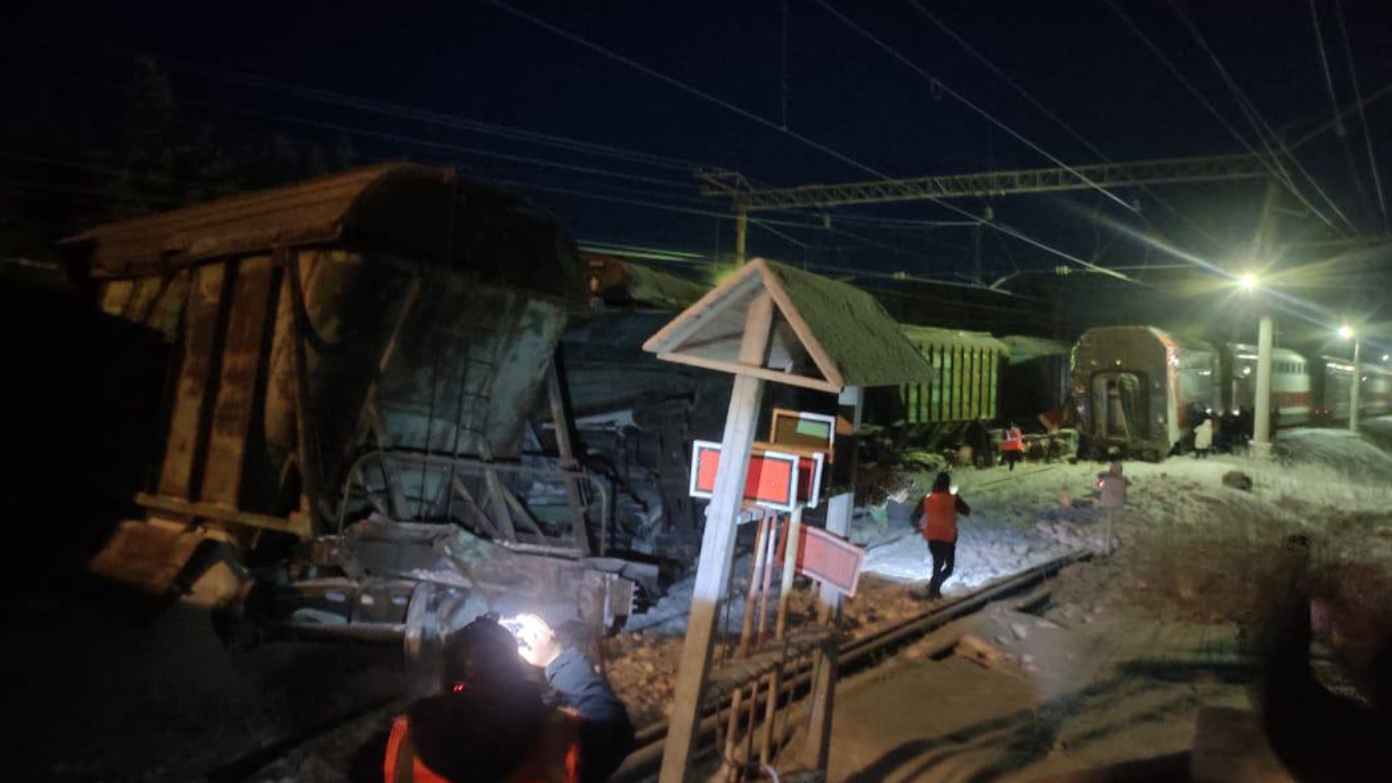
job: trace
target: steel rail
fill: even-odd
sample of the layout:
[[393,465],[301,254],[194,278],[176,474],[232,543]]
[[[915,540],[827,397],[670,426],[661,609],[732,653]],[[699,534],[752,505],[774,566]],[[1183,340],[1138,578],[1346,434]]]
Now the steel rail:
[[[846,640],[840,645],[838,663],[842,675],[868,668],[876,656],[962,617],[979,611],[990,603],[1030,589],[1069,565],[1090,558],[1091,552],[1076,551],[1013,575],[999,579],[917,615],[889,624],[866,635]],[[203,783],[241,783],[301,747],[371,713],[403,703],[389,699],[371,701],[340,715],[227,760],[195,779]],[[639,745],[609,779],[609,783],[637,783],[654,778],[662,757],[667,731],[667,721],[658,721],[639,729],[635,736]],[[791,667],[778,696],[791,706],[793,697],[809,685],[811,677],[811,661],[804,657]],[[714,735],[723,700],[714,700],[708,706],[699,728],[700,747],[696,752],[696,759],[709,754],[714,746],[707,740]],[[766,695],[755,700],[757,710],[766,702]]]
[[[979,611],[988,604],[1031,588],[1068,566],[1090,558],[1092,553],[1087,551],[1075,551],[1010,576],[999,579],[924,612],[878,629],[866,635],[846,640],[840,645],[838,660],[841,675],[866,668],[874,657],[962,617]],[[658,721],[639,729],[636,735],[638,746],[610,778],[610,783],[637,783],[654,778],[661,761],[668,727],[666,721]],[[695,752],[696,759],[713,751],[713,745],[709,740],[715,734],[722,702],[718,700],[708,705],[698,731],[699,748]],[[791,703],[793,695],[808,685],[811,677],[811,661],[804,658],[790,668],[790,673],[779,693],[779,698]],[[757,700],[761,705],[766,697]]]

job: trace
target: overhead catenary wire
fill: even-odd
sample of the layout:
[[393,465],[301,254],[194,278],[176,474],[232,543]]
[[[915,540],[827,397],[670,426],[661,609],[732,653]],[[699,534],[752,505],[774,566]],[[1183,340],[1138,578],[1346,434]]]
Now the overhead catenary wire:
[[[689,181],[663,178],[600,167],[481,148],[341,123],[258,109],[198,98],[181,98],[179,103],[258,119],[416,147],[502,160],[590,175],[621,179],[689,190]],[[49,74],[50,78],[110,91],[121,91],[119,88],[98,81],[65,75]]]
[[[1044,104],[1001,68],[917,0],[906,0],[916,11],[960,46],[985,67],[1014,90],[1022,97],[1091,152],[1108,163],[1114,162],[1111,158],[1061,117]],[[1191,219],[1151,187],[1141,184],[1138,188],[1195,231],[1215,245],[1222,244],[1212,234]]]
[[[1325,45],[1318,12],[1315,0],[1309,0],[1312,28],[1324,80],[1332,112],[1337,116],[1339,109],[1338,97]],[[1365,204],[1367,198],[1348,138],[1347,131],[1341,120],[1335,124],[1336,136],[1340,141],[1356,189]]]
[[[1334,0],[1335,14],[1344,46],[1346,64],[1363,133],[1372,181],[1382,218],[1384,232],[1392,231],[1385,194],[1382,184],[1373,144],[1373,138],[1369,128],[1356,67],[1344,12],[1342,0]],[[1334,108],[1334,114],[1337,123],[1340,113],[1337,104]]]
[[[767,128],[784,134],[847,165],[883,180],[893,179],[888,175],[795,130],[782,127],[777,123],[710,93],[562,28],[500,0],[483,0],[488,4],[577,45],[628,66],[662,82],[682,90]],[[1129,282],[1135,282],[1126,276],[1099,266],[993,221],[981,221],[987,226],[1086,268]],[[935,198],[930,200],[951,211],[968,218],[976,219],[971,213],[944,200]]]
[[1188,91],[1216,120],[1226,130],[1246,149],[1259,159],[1273,177],[1332,228],[1333,223],[1310,204],[1286,173],[1264,154],[1256,149],[1248,140],[1213,104],[1174,63],[1138,24],[1118,6],[1115,0],[1106,0],[1108,6],[1123,23]]
[[[688,172],[710,167],[708,163],[642,151],[620,146],[570,138],[564,136],[453,115],[284,81],[279,79],[199,64],[176,58],[161,56],[158,62],[174,70],[239,85],[259,88],[322,103],[488,135],[647,165],[664,167]],[[10,28],[7,33],[24,33],[24,41],[89,53],[108,58],[130,59],[143,55],[138,51],[106,45],[79,44],[69,39],[49,36],[39,31]]]
[[1177,0],[1169,0],[1169,6],[1205,53],[1229,89],[1263,145],[1271,156],[1272,163],[1284,173],[1287,185],[1302,203],[1336,232],[1344,233],[1296,189],[1293,180],[1283,165],[1287,161],[1300,172],[1335,214],[1355,234],[1359,233],[1356,227],[1294,155],[1288,149],[1285,156],[1276,155],[1271,142],[1281,143],[1278,134],[1265,120],[1256,106],[1221,61],[1185,7]]
[[1136,211],[1135,207],[1108,190],[1012,128],[926,70],[840,11],[826,0],[813,0],[847,26],[932,84],[942,91],[1018,141],[1072,174],[1129,211]]

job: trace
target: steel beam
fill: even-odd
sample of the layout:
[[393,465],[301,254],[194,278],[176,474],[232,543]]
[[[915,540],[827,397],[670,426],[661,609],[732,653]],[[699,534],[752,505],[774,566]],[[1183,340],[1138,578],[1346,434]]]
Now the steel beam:
[[932,176],[828,185],[818,184],[776,189],[750,189],[746,180],[732,172],[708,172],[700,175],[702,195],[729,197],[735,202],[737,211],[752,211],[957,198],[999,196],[1125,186],[1247,179],[1267,176],[1269,172],[1259,155],[1242,154],[1234,155],[1095,164],[1077,166]]

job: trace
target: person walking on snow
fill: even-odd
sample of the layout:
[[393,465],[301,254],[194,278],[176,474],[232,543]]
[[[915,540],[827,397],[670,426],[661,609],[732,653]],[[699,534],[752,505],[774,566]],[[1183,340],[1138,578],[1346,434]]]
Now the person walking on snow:
[[920,520],[926,519],[926,523],[922,525],[921,532],[928,546],[932,562],[932,576],[929,587],[928,598],[933,599],[942,598],[941,588],[954,571],[956,542],[958,537],[958,516],[970,516],[971,510],[967,503],[956,493],[956,488],[951,485],[950,475],[946,471],[938,473],[930,493],[923,497],[914,515],[913,522],[915,528],[919,528]]
[[1013,471],[1015,464],[1023,458],[1024,446],[1022,431],[1011,421],[1005,432],[1001,447],[1002,457],[1008,465],[1008,470]]
[[1202,459],[1207,457],[1212,447],[1214,432],[1213,418],[1209,417],[1203,420],[1195,429],[1194,451],[1196,457]]
[[1123,475],[1123,469],[1121,461],[1113,461],[1107,472],[1099,474],[1097,484],[1103,509],[1105,514],[1106,532],[1106,552],[1110,555],[1113,549],[1115,522],[1126,502],[1130,480]]

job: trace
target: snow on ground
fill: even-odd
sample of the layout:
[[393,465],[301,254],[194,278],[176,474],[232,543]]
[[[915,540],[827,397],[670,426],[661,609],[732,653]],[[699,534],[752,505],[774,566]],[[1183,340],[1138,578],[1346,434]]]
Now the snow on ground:
[[[1392,560],[1392,458],[1369,442],[1338,429],[1297,429],[1280,433],[1276,460],[1256,460],[1244,456],[1176,457],[1159,463],[1127,462],[1124,470],[1133,483],[1115,533],[1118,548],[1129,553],[1123,584],[1133,600],[1163,607],[1167,613],[1198,618],[1251,619],[1251,597],[1261,595],[1262,580],[1273,577],[1264,567],[1282,538],[1292,532],[1315,533],[1322,544],[1316,555],[1346,574],[1363,563]],[[962,520],[954,574],[943,590],[949,597],[1075,550],[1103,551],[1106,535],[1094,485],[1103,463],[1022,464],[1014,473],[1004,468],[958,470],[952,477],[974,514]],[[874,507],[858,508],[850,539],[868,551],[859,594],[845,603],[848,632],[853,635],[922,611],[921,594],[930,572],[926,543],[910,528],[910,511],[933,475],[906,475],[914,485]],[[666,716],[690,600],[692,580],[689,576],[647,613],[632,618],[629,633],[604,643],[604,666],[640,725]],[[721,623],[731,636],[739,633],[750,564],[747,553],[736,562],[731,604]],[[1225,485],[1223,477],[1236,470],[1253,480],[1251,492]],[[797,617],[810,615],[810,598],[800,590]],[[1392,434],[1391,417],[1369,423]]]
[[[974,636],[979,645],[957,643],[953,660],[966,663],[947,679],[959,684],[957,696],[935,683],[933,693],[967,712],[999,708],[989,688],[1008,691],[1002,699],[1024,699],[1020,729],[1032,738],[1041,725],[1052,727],[1041,751],[1055,764],[1140,754],[1153,742],[1183,743],[1193,735],[1186,710],[1237,698],[1235,689],[1176,681],[1168,691],[1133,688],[1123,700],[1098,687],[1117,667],[1161,649],[1227,655],[1234,651],[1236,628],[1252,618],[1251,596],[1263,596],[1274,552],[1288,532],[1306,531],[1319,543],[1318,555],[1340,578],[1333,591],[1346,602],[1392,605],[1385,564],[1392,561],[1392,461],[1366,442],[1335,430],[1283,431],[1278,460],[1258,461],[1244,457],[1176,458],[1157,464],[1126,462],[1126,474],[1133,480],[1127,509],[1119,521],[1117,555],[1070,567],[1051,583],[1052,600],[1043,618],[1000,605],[964,619],[905,649],[904,660],[926,662],[943,635]],[[959,471],[953,478],[975,513],[963,520],[957,573],[946,585],[948,596],[1079,548],[1101,549],[1102,529],[1094,485],[1103,464],[1023,464],[1013,473],[1001,468]],[[928,574],[926,545],[908,526],[912,500],[933,476],[906,476],[916,488],[856,512],[851,539],[869,551],[858,595],[845,604],[846,632],[852,636],[921,611],[928,605],[914,594]],[[688,577],[646,613],[633,617],[626,632],[598,643],[595,657],[640,727],[666,718],[687,621],[693,582]],[[363,719],[262,771],[255,781],[341,783],[356,749],[385,725],[386,713]],[[717,655],[728,655],[742,624],[753,543],[753,529],[743,531]],[[1128,725],[1133,712],[1151,703],[1172,717],[1162,738],[1148,730],[1132,738],[1134,747],[1093,741],[1096,724]],[[795,624],[811,616],[811,592],[800,588],[793,601]],[[1253,479],[1251,492],[1225,486],[1223,476],[1237,470]],[[1344,614],[1329,623],[1353,639],[1362,633]],[[972,679],[974,671],[999,672],[1000,681]],[[770,597],[767,621],[772,626],[776,595]],[[1168,706],[1182,696],[1184,711]],[[1392,440],[1390,417],[1382,425]],[[1092,683],[1076,696],[1078,682]],[[905,715],[922,711],[916,702]]]

